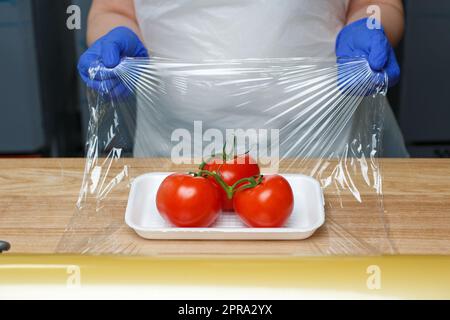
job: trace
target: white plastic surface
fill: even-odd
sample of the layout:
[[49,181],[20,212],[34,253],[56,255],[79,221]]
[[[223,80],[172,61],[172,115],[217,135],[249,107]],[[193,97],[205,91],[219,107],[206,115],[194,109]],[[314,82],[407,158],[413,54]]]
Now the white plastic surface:
[[135,230],[138,235],[147,239],[172,239],[237,240],[299,240],[308,238],[325,222],[325,216],[323,192],[318,181],[308,176],[291,174],[283,175],[289,181],[294,193],[294,209],[292,214],[285,226],[281,228],[252,228],[246,227],[235,213],[222,213],[214,225],[209,228],[178,228],[171,225],[162,218],[156,207],[156,193],[162,181],[167,177],[170,173],[149,173],[136,178],[132,184],[125,216],[125,220],[128,226]]

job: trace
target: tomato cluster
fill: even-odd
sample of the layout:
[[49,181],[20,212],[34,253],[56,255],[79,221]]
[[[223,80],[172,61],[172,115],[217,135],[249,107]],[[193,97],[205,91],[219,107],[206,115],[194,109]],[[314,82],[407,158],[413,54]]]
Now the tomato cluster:
[[187,174],[174,174],[167,177],[162,183],[159,188],[156,199],[157,208],[162,216],[176,226],[181,227],[209,227],[214,223],[221,211],[234,211],[244,223],[251,227],[267,228],[283,226],[292,213],[294,201],[292,189],[286,179],[279,175],[262,176],[258,165],[248,154],[239,156],[233,156],[230,160],[225,155],[222,159],[214,158],[201,165],[198,172]]
[[[248,155],[241,156],[236,156],[231,160],[226,160],[214,158],[209,161],[200,167],[200,169],[217,173],[227,186],[232,186],[243,179],[260,175],[260,169],[257,163]],[[222,201],[222,211],[233,211],[233,199],[228,197],[228,194],[224,188],[220,188],[220,192]],[[214,177],[210,176],[209,178],[212,183],[220,187],[219,182]]]

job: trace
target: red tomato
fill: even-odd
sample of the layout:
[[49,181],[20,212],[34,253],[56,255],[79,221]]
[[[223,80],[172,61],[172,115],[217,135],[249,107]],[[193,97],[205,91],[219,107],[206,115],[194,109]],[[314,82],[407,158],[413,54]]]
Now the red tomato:
[[233,200],[235,211],[246,224],[251,227],[259,227],[266,228],[283,226],[292,213],[294,202],[293,193],[291,187],[285,178],[277,175],[271,176],[264,176],[261,183],[253,188],[238,190],[235,194]]
[[169,176],[163,181],[158,190],[156,198],[157,209],[163,217],[176,226],[181,227],[209,227],[217,218],[220,212],[220,207],[221,203],[219,191],[216,186],[207,179],[202,177],[195,177],[185,174],[174,174]]
[[[257,163],[248,155],[235,156],[234,159],[224,162],[220,159],[213,159],[205,165],[203,169],[211,172],[215,172],[219,174],[225,183],[230,187],[241,179],[259,175],[260,173],[260,169]],[[222,201],[222,211],[233,211],[233,199],[228,199],[227,194],[218,184],[213,178],[209,178],[212,182],[218,186],[220,190]]]

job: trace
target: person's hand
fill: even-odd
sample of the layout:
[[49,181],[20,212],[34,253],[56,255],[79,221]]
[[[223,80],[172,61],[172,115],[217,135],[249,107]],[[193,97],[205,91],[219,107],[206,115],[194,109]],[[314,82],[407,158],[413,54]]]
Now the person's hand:
[[117,78],[114,68],[118,66],[123,58],[128,57],[148,57],[147,50],[139,38],[131,29],[124,27],[117,27],[101,38],[96,41],[79,59],[78,68],[81,77],[86,84],[91,88],[103,93],[108,93],[117,96],[123,96],[128,90],[123,84],[121,80]]
[[366,18],[352,23],[342,29],[338,35],[336,41],[336,53],[338,61],[345,61],[349,58],[355,58],[364,57],[368,62],[370,67],[374,73],[373,81],[378,81],[386,75],[388,80],[388,87],[394,86],[399,82],[400,76],[400,69],[394,51],[387,38],[383,28],[379,29],[370,29],[368,26],[368,19]]

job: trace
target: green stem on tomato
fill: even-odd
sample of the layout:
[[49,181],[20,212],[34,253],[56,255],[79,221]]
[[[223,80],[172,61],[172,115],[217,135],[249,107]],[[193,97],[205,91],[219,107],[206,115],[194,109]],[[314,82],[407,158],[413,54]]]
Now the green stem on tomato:
[[[199,170],[204,170],[204,169],[208,162],[212,160],[212,159],[219,158],[219,156],[222,160],[222,164],[224,164],[229,160],[231,160],[237,157],[237,137],[233,135],[233,145],[232,149],[229,154],[226,152],[227,142],[224,143],[221,154],[211,154],[211,156],[200,164],[199,166]],[[249,150],[244,153],[245,155],[249,154],[250,150]]]
[[205,170],[200,170],[197,174],[197,175],[202,176],[206,176],[214,178],[215,180],[226,193],[228,199],[232,199],[233,195],[233,191],[232,187],[228,186],[222,178],[216,172],[212,172]]
[[222,164],[226,163],[228,156],[225,151],[226,147],[226,142],[223,147],[223,152],[220,154],[216,154],[212,153],[210,157],[203,161],[202,162],[199,166],[199,170],[204,170],[205,166],[212,160],[214,159],[221,158],[222,160]]
[[[251,177],[241,179],[235,183],[231,187],[224,181],[220,175],[215,172],[211,172],[206,170],[201,170],[195,173],[190,172],[195,176],[205,176],[212,177],[226,193],[228,199],[231,200],[236,192],[239,191],[256,187],[258,185],[262,182],[263,178],[262,175]],[[248,184],[241,185],[246,182]]]
[[[232,186],[233,194],[234,195],[237,191],[241,191],[246,189],[250,189],[255,187],[262,183],[263,179],[263,175],[259,175],[257,176],[246,178],[244,178],[238,181]],[[246,182],[248,182],[248,184],[241,185]]]
[[205,166],[213,159],[215,159],[219,157],[223,158],[223,155],[221,154],[215,155],[217,154],[212,154],[211,156],[202,162],[199,166],[199,170],[204,170]]
[[222,153],[222,160],[224,164],[226,162],[228,157],[227,158],[226,149],[227,143],[226,140],[223,146]]
[[[207,161],[204,161],[200,164],[199,169],[200,170],[204,170],[205,167],[207,163]],[[212,158],[208,159],[208,162],[210,159]]]

